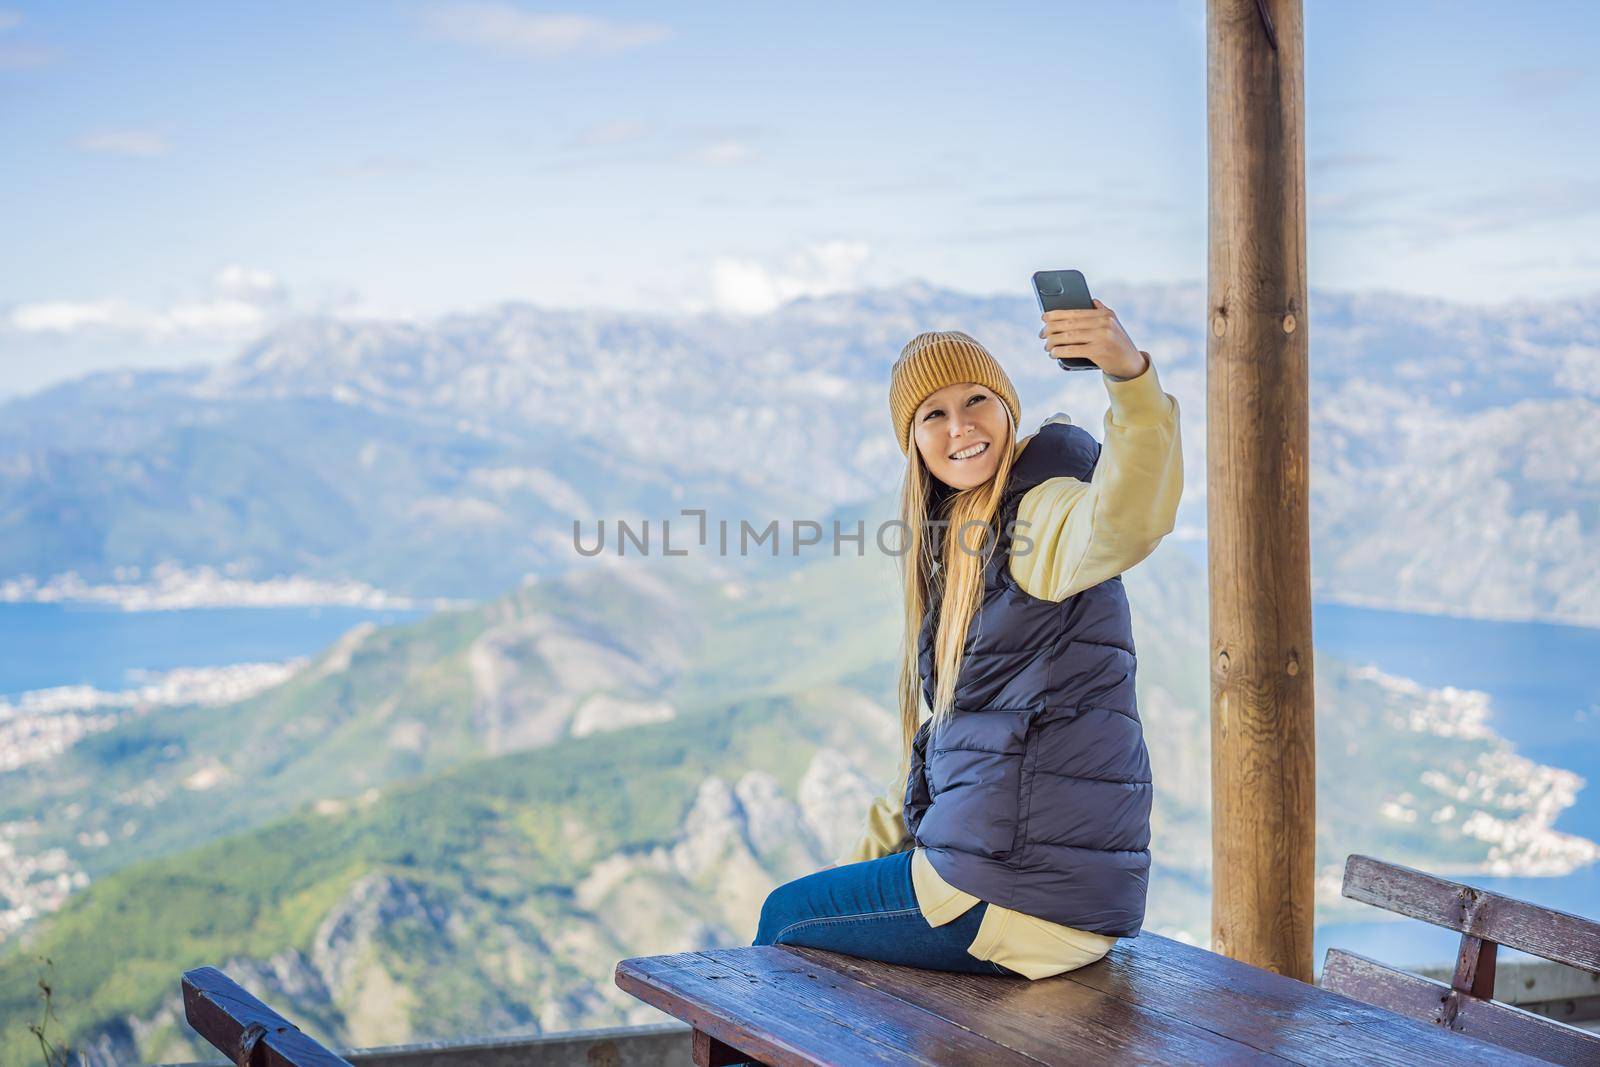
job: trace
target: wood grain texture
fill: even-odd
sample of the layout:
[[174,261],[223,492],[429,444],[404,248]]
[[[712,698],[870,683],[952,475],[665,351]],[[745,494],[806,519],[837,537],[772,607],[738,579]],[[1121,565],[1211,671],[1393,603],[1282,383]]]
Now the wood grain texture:
[[1315,767],[1308,463],[1308,366],[1304,175],[1303,21],[1300,0],[1209,0],[1207,7],[1208,196],[1207,422],[1213,832],[1212,942],[1220,953],[1308,982],[1313,978]]
[[186,1020],[199,1035],[235,1062],[252,1067],[352,1067],[349,1061],[329,1051],[215,967],[199,967],[183,973],[181,982]]
[[614,977],[621,989],[686,1022],[711,1037],[773,1067],[797,1067],[824,1063],[949,1065],[1035,1067],[1038,1061],[972,1032],[948,1025],[930,1025],[925,1012],[793,950],[777,946],[753,946],[740,949],[709,950],[621,960]]
[[1600,1064],[1600,1036],[1493,1000],[1497,946],[1503,944],[1594,973],[1600,973],[1600,922],[1525,902],[1366,855],[1352,854],[1346,860],[1342,895],[1460,932],[1462,937],[1450,986],[1400,970],[1361,955],[1334,948],[1328,951],[1322,979],[1326,987],[1455,1032],[1460,1032],[1557,1063]]
[[[1363,902],[1592,973],[1600,973],[1600,921],[1530,903],[1362,854],[1347,857],[1342,895]],[[1492,989],[1492,972],[1486,989]]]
[[1049,980],[1070,979],[1199,1027],[1245,1046],[1298,1063],[1333,1064],[1380,1064],[1408,1067],[1421,1063],[1525,1063],[1484,1042],[1460,1043],[1451,1035],[1384,1008],[1159,935],[1143,932],[1136,938],[1123,940],[1097,964]]
[[1539,1060],[1146,931],[1119,942],[1105,958],[1043,981],[957,974],[887,964],[812,948],[757,946],[624,959],[616,967],[617,986],[703,1031],[706,1037],[773,1066],[900,1063],[974,1064],[1368,1064],[1407,1067],[1420,1063],[1531,1065]]
[[1469,1036],[1554,1064],[1600,1065],[1600,1036],[1490,999],[1476,997],[1428,978],[1411,974],[1361,955],[1330,947],[1321,977],[1326,988],[1399,1012],[1426,1023]]
[[798,947],[794,950],[919,1008],[935,1019],[977,1032],[1043,1063],[1071,1061],[1081,1063],[1140,1062],[1158,1051],[1163,1061],[1175,1063],[1283,1063],[1294,1062],[1251,1048],[1178,1017],[1075,979],[1088,969],[1105,967],[1105,959],[1050,980],[1030,981],[1024,978],[1001,978],[993,983],[972,981],[970,976],[894,966]]

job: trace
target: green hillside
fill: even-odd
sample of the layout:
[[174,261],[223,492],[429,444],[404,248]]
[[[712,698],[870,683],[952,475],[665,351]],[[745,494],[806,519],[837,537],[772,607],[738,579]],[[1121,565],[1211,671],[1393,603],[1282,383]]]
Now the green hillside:
[[[765,893],[836,856],[895,761],[896,724],[890,711],[896,631],[891,560],[830,559],[761,579],[670,567],[600,568],[521,588],[486,606],[346,639],[281,688],[229,708],[157,710],[82,743],[55,762],[3,777],[4,809],[43,818],[45,842],[69,848],[96,880],[0,956],[0,1067],[37,1062],[25,1023],[37,1017],[37,954],[55,960],[57,1014],[103,1062],[197,1057],[177,1003],[178,975],[195,964],[216,964],[334,1046],[353,1046],[654,1021],[655,1012],[615,991],[610,974],[620,957],[749,942]],[[1335,915],[1337,871],[1352,850],[1449,873],[1518,859],[1514,846],[1576,854],[1587,844],[1549,830],[1558,773],[1523,760],[1480,724],[1458,694],[1418,689],[1318,656],[1319,920]],[[1148,930],[1205,941],[1209,925],[1209,743],[1203,574],[1180,552],[1160,552],[1127,577],[1139,655],[1139,700],[1157,786]],[[100,848],[80,847],[74,829],[134,827]],[[209,767],[207,789],[182,785]]]
[[[703,584],[661,573],[649,581],[614,569],[598,569],[523,587],[487,605],[376,631],[359,627],[282,686],[233,706],[162,709],[87,738],[53,761],[26,766],[8,774],[0,794],[0,820],[38,819],[38,847],[67,847],[91,877],[263,823],[315,798],[337,798],[443,770],[466,760],[555,740],[583,700],[596,694],[627,700],[675,700],[684,665],[694,660],[705,620],[716,615]],[[78,838],[103,832],[106,845],[85,849]]]
[[[538,946],[565,922],[593,922],[574,908],[571,888],[599,857],[673,840],[707,776],[764,769],[791,791],[816,745],[809,738],[828,731],[827,707],[801,700],[756,700],[618,734],[569,740],[554,748],[477,761],[423,783],[400,787],[369,806],[330,816],[304,811],[258,830],[131,867],[89,887],[53,920],[28,949],[0,963],[0,1018],[7,1020],[0,1064],[32,1063],[39,1052],[19,1023],[34,1016],[35,953],[55,960],[57,1014],[71,1027],[101,1029],[125,1016],[149,1017],[174,996],[182,969],[241,956],[265,959],[287,948],[309,951],[319,925],[361,877],[379,875],[409,883],[451,921],[436,925],[422,906],[385,924],[378,946],[387,975],[454,1032],[501,1028],[508,1017],[532,1020],[532,995],[599,978],[543,961],[518,983],[495,958],[519,945]],[[182,1057],[190,1051],[166,1043],[185,1036],[170,1028],[141,1042],[141,1057]],[[290,997],[293,1012],[311,1020],[329,1018],[327,1006]],[[708,924],[724,918],[701,907]]]

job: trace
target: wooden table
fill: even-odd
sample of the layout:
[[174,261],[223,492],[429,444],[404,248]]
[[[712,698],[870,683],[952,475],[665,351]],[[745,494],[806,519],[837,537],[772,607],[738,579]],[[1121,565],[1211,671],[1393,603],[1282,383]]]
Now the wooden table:
[[1500,1067],[1544,1062],[1165,937],[1147,932],[1118,942],[1107,956],[1088,966],[1043,980],[951,974],[870,961],[815,949],[785,946],[752,946],[623,959],[615,970],[618,987],[693,1026],[695,1061],[703,1067],[752,1060],[778,1067],[826,1064],[1069,1065],[1209,1063],[1388,1064],[1491,1064]]

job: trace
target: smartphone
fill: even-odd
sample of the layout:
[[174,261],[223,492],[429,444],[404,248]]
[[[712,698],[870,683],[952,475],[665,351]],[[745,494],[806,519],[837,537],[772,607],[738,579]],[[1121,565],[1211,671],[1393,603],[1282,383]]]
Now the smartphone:
[[[1041,312],[1063,309],[1093,309],[1094,305],[1082,273],[1077,270],[1048,270],[1035,272],[1032,276],[1033,285]],[[1092,360],[1082,357],[1064,357],[1056,360],[1064,370],[1098,370],[1098,365]]]

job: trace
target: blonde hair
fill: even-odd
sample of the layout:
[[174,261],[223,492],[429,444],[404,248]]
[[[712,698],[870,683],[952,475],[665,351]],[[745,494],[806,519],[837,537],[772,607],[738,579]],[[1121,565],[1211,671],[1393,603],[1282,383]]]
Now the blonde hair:
[[[933,737],[949,719],[969,626],[982,598],[984,569],[998,547],[999,533],[994,524],[1004,489],[1017,456],[1016,421],[1007,405],[1007,438],[999,449],[1000,462],[991,479],[975,487],[951,492],[939,502],[933,477],[913,441],[901,490],[900,518],[909,540],[900,562],[904,595],[904,624],[898,692],[903,741],[901,771],[909,771],[912,746],[921,723],[922,687],[919,671],[919,640],[925,612],[938,606],[938,625],[933,642],[932,669],[936,680],[929,733]],[[936,519],[947,519],[939,561],[929,524]],[[943,578],[936,581],[936,562]],[[971,544],[981,534],[982,544]]]

